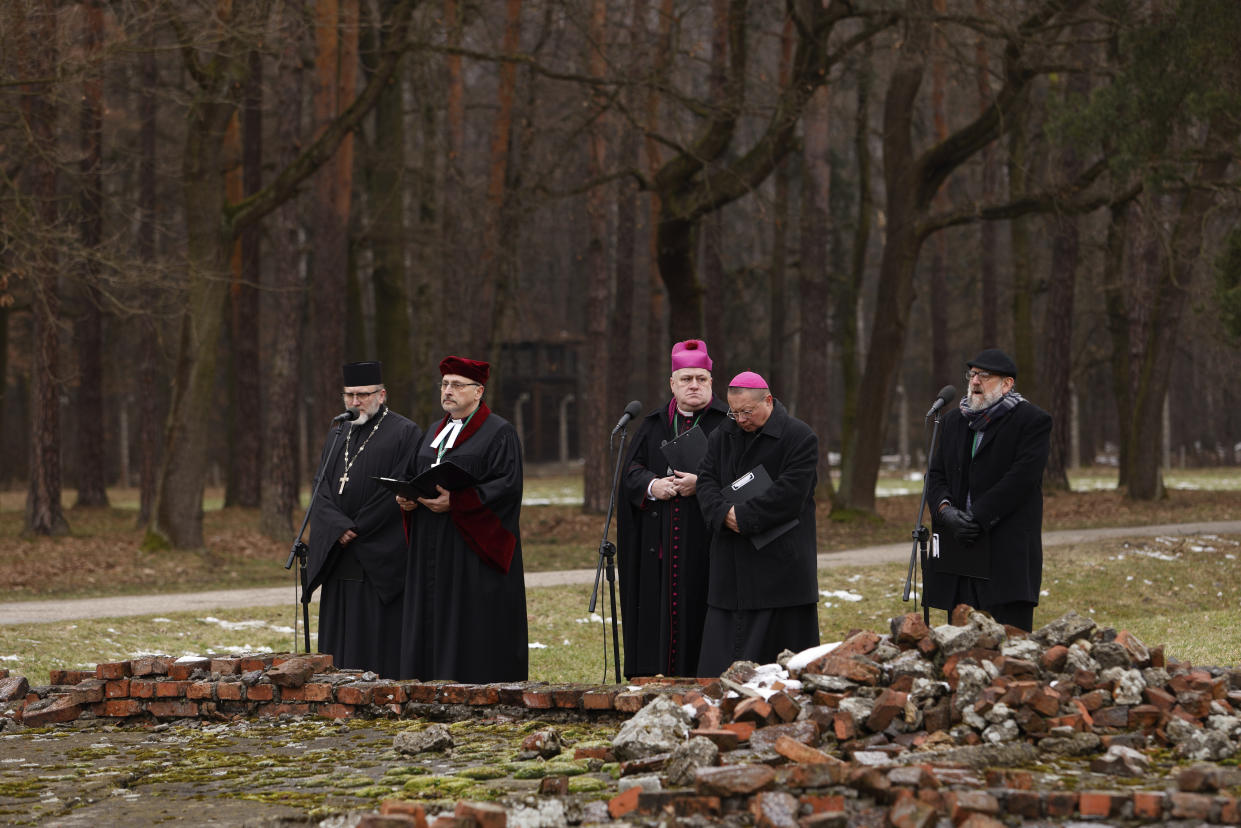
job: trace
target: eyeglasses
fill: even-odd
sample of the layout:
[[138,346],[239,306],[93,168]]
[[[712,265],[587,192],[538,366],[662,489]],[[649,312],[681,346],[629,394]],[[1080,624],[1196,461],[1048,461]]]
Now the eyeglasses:
[[754,416],[755,411],[762,407],[762,404],[757,404],[747,409],[745,409],[734,411],[730,409],[727,413],[727,417],[735,421],[742,419],[749,419]]
[[342,392],[342,398],[346,400],[353,398],[359,401],[364,402],[372,396],[372,395],[377,394],[385,389],[377,389],[372,391],[354,392]]
[[706,374],[701,375],[684,375],[676,378],[676,383],[681,386],[688,386],[692,384],[707,385],[711,384],[711,376]]
[[967,383],[976,378],[983,382],[985,382],[997,375],[987,371],[970,370],[966,372],[966,379]]
[[451,388],[456,391],[460,391],[469,386],[481,386],[481,383],[475,382],[464,382],[443,380],[440,385],[442,391]]

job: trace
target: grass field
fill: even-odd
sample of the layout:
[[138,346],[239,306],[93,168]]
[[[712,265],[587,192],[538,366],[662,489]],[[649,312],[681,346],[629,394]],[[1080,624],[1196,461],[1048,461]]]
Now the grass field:
[[[135,526],[137,499],[133,490],[115,490],[108,509],[67,509],[72,532],[64,538],[22,538],[23,493],[0,492],[0,539],[7,553],[0,560],[0,601],[174,592],[222,588],[290,585],[287,606],[202,614],[175,613],[175,603],[159,616],[0,627],[0,667],[42,682],[50,668],[78,668],[147,652],[181,654],[295,649],[292,575],[283,568],[291,539],[275,541],[260,534],[255,510],[219,507],[220,492],[210,492],[204,524],[207,546],[204,550],[143,552],[138,545],[143,531]],[[1034,620],[1041,625],[1070,609],[1092,614],[1104,625],[1131,630],[1149,644],[1167,644],[1169,653],[1196,663],[1241,664],[1241,631],[1234,622],[1241,600],[1238,538],[1168,540],[1112,541],[1049,550],[1044,579],[1045,595]],[[1045,497],[1045,530],[1235,519],[1241,516],[1241,469],[1168,474],[1169,497],[1156,503],[1134,503],[1106,485],[1108,470],[1093,470],[1074,478],[1074,492]],[[528,595],[531,677],[551,681],[599,681],[605,678],[604,659],[611,651],[610,623],[587,617],[588,586],[532,589]],[[554,502],[580,489],[580,476],[530,477],[522,520],[524,559],[527,572],[594,567],[604,516],[583,513],[580,506]],[[820,572],[822,639],[835,641],[852,628],[886,629],[887,619],[912,609],[899,599],[906,567],[887,565]],[[908,541],[918,503],[917,494],[879,497],[875,516],[836,521],[821,502],[817,533],[821,552]],[[899,478],[884,478],[891,490],[902,484]]]

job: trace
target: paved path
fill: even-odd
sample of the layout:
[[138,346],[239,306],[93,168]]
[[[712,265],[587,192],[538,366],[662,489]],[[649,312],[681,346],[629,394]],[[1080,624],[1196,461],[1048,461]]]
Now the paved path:
[[[126,596],[68,600],[0,603],[0,625],[61,621],[95,617],[117,617],[189,611],[207,612],[218,609],[280,605],[297,601],[291,584],[285,587],[209,591],[160,595]],[[1048,531],[1043,534],[1044,546],[1060,546],[1111,538],[1198,534],[1241,534],[1241,521],[1210,522],[1075,530]],[[818,556],[819,568],[826,568],[908,561],[912,545],[910,541],[903,543],[823,553]],[[584,569],[525,573],[526,587],[592,584],[595,577],[595,569]]]

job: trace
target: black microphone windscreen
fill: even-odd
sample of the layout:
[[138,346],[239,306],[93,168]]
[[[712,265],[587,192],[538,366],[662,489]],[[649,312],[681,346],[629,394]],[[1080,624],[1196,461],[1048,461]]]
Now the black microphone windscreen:
[[625,414],[629,415],[631,419],[636,417],[641,413],[642,405],[639,400],[633,400],[625,407]]
[[938,398],[944,400],[945,404],[951,402],[957,396],[957,390],[955,386],[951,385],[947,385],[941,389],[938,395]]

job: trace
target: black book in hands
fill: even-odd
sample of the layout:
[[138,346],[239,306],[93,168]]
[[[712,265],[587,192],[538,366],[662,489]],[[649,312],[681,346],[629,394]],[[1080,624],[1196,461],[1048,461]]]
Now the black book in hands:
[[[766,492],[772,486],[772,481],[765,468],[761,464],[723,488],[722,493],[725,501],[732,505],[742,503]],[[790,521],[783,523],[759,533],[748,536],[755,548],[760,549],[799,524],[799,519],[795,518]]]
[[989,532],[983,531],[976,541],[967,546],[961,543],[950,528],[933,520],[932,525],[933,534],[930,555],[937,560],[935,565],[936,571],[963,576],[982,579],[989,579],[990,565],[990,539]]
[[477,479],[465,469],[449,460],[445,460],[437,465],[431,466],[411,480],[402,480],[386,477],[373,477],[379,482],[394,493],[411,500],[421,497],[431,499],[439,496],[437,485],[451,492],[477,485]]
[[661,444],[661,450],[669,466],[672,470],[696,474],[707,449],[707,439],[704,431],[697,425],[695,425],[674,439]]

